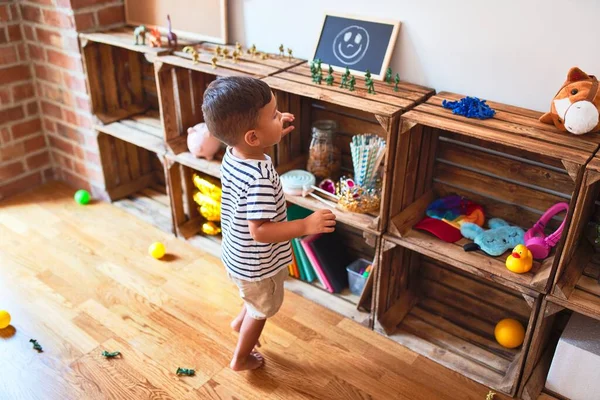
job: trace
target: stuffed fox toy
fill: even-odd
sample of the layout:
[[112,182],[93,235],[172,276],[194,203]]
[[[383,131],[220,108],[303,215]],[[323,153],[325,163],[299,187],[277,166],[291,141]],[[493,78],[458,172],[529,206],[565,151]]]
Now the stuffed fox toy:
[[559,129],[577,135],[581,135],[590,132],[596,132],[600,131],[600,96],[598,79],[594,76],[587,74],[578,68],[575,67],[570,69],[566,81],[555,96],[551,105],[551,111],[539,118],[542,123],[553,124]]

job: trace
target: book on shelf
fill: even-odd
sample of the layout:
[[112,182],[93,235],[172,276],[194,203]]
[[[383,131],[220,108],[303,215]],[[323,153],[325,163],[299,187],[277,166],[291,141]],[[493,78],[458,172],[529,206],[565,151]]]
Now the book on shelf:
[[313,250],[309,244],[321,235],[319,234],[315,235],[307,236],[300,240],[301,245],[310,263],[315,271],[318,278],[322,285],[329,291],[334,294],[333,288],[325,275]]
[[342,239],[335,233],[323,234],[319,235],[307,243],[312,250],[322,271],[332,290],[332,293],[339,293],[348,287],[348,277],[346,268],[351,261],[343,246]]

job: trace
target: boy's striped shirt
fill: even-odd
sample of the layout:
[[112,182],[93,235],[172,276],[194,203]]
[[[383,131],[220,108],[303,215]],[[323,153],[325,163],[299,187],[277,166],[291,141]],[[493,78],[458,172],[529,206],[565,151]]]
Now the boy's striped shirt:
[[291,247],[289,241],[269,244],[256,242],[251,236],[249,231],[248,220],[260,220],[264,219],[276,222],[282,222],[287,220],[287,214],[285,198],[279,177],[272,165],[271,159],[265,155],[266,160],[245,160],[234,156],[228,147],[222,162],[221,169],[222,197],[221,216],[222,233],[223,237],[222,246],[222,259],[229,273],[235,277],[246,280],[255,281],[268,278],[278,273],[282,268],[286,268],[292,261]]

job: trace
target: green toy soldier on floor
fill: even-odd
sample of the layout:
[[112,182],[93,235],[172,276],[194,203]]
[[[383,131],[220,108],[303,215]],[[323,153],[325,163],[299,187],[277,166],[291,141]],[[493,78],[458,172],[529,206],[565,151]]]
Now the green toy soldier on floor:
[[330,86],[332,86],[334,82],[333,69],[331,66],[329,66],[328,75],[325,80],[327,85]]
[[376,94],[375,90],[374,89],[374,81],[369,77],[368,79],[367,77],[366,84],[368,89],[368,93],[371,94]]
[[317,59],[317,70],[320,74],[322,71],[322,61],[321,59]]
[[400,81],[399,75],[400,74],[396,73],[394,81],[395,83],[394,91],[397,92],[399,91],[398,85]]
[[354,76],[352,75],[349,82],[349,90],[351,91],[355,91],[355,85],[356,81]]
[[386,83],[391,84],[392,82],[392,71],[391,67],[388,67],[386,71],[385,80]]
[[282,43],[279,47],[279,55],[280,57],[284,57],[285,54],[284,53],[285,48],[283,44]]
[[346,77],[347,78],[349,78],[350,74],[350,71],[348,67],[347,66],[344,74]]
[[369,69],[368,68],[365,72],[365,76],[364,74],[366,80],[372,79],[371,78],[371,74]]

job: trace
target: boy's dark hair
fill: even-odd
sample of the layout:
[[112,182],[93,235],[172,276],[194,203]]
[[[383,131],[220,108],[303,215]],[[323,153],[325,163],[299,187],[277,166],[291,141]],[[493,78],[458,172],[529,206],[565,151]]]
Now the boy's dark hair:
[[256,127],[260,109],[271,101],[272,95],[270,87],[263,81],[249,77],[228,77],[215,80],[209,85],[204,94],[202,109],[205,121],[211,134],[229,146],[235,146],[246,132]]

